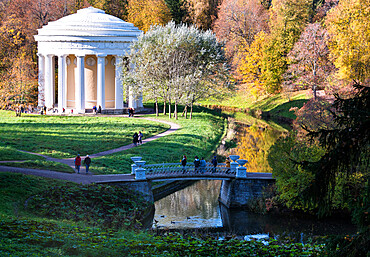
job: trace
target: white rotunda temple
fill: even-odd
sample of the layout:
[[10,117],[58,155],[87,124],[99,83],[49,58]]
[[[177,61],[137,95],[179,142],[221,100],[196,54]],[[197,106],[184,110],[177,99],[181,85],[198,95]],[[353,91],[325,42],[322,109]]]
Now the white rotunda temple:
[[[110,15],[99,9],[90,7],[76,11],[78,12],[49,23],[41,28],[35,38],[38,44],[39,76],[39,106],[50,108],[58,107],[60,113],[63,109],[73,109],[78,113],[85,113],[85,109],[90,109],[94,106],[101,106],[102,110],[112,109],[122,113],[124,100],[122,83],[120,77],[123,59],[130,48],[132,41],[136,40],[142,32],[132,24]],[[130,94],[128,103],[128,107],[139,109],[143,107],[141,98]]]

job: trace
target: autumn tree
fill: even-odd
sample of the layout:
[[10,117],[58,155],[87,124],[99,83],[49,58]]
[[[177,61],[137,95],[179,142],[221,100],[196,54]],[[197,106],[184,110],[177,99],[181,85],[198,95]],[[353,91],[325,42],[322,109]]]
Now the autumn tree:
[[316,92],[317,88],[323,88],[326,79],[333,69],[333,66],[329,59],[329,50],[326,44],[329,38],[327,31],[318,23],[308,25],[298,41],[290,52],[288,56],[290,63],[289,67],[284,76],[285,80],[283,86],[286,91],[291,91],[295,90],[311,88],[313,92],[314,98],[316,98]]
[[185,5],[186,4],[186,0],[165,0],[165,2],[171,13],[172,19],[178,24],[185,21],[186,17],[187,17],[187,13]]
[[185,0],[184,5],[187,15],[185,19],[185,22],[195,25],[199,28],[206,30],[212,28],[213,22],[217,19],[218,7],[221,2],[220,0]]
[[3,106],[9,103],[31,102],[35,100],[34,98],[37,86],[37,68],[36,43],[33,36],[37,33],[37,29],[46,24],[50,21],[58,19],[72,12],[75,4],[75,0],[40,0],[36,1],[22,0],[14,0],[10,1],[5,1],[1,2],[0,37],[0,76],[1,82],[0,89],[2,96]]
[[255,37],[259,32],[268,30],[267,23],[268,16],[266,11],[258,0],[224,0],[220,6],[220,10],[218,15],[218,19],[215,21],[214,30],[218,38],[226,42],[226,52],[229,58],[233,59],[234,67],[238,66],[244,56],[238,52],[244,47],[248,47],[254,41]]
[[127,7],[128,1],[126,0],[105,0],[105,2],[103,6],[103,8],[107,14],[109,14],[124,20],[127,20],[128,13],[127,11]]
[[332,59],[335,65],[339,70],[338,72],[339,78],[347,80],[365,81],[370,78],[370,0],[341,0],[337,6],[328,13],[326,23],[330,38],[329,47]]
[[246,43],[240,45],[238,54],[239,64],[237,68],[237,74],[241,77],[242,81],[246,86],[246,88],[256,99],[260,96],[265,94],[265,89],[263,84],[262,75],[263,48],[267,36],[265,32],[262,31],[255,35],[254,41],[250,45],[244,44]]
[[288,67],[288,61],[287,56],[290,51],[298,40],[302,32],[309,20],[312,4],[312,0],[272,0],[272,9],[270,15],[270,22],[269,22],[271,33],[267,41],[268,42],[265,46],[263,65],[263,76],[266,89],[269,93],[273,93],[280,92],[283,79],[283,75],[286,71]]
[[172,18],[171,13],[164,0],[128,0],[128,5],[127,10],[128,14],[127,21],[133,23],[137,27],[145,32],[149,30],[150,26],[155,25],[164,25],[168,23]]

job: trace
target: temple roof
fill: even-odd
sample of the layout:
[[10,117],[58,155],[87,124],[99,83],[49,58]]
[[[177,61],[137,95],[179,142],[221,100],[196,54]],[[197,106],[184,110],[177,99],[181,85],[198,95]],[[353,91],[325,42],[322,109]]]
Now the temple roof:
[[[126,22],[114,16],[107,14],[102,10],[91,7],[90,7],[76,11],[77,13],[66,16],[58,20],[50,22],[38,30],[38,35],[35,36],[36,41],[75,41],[80,39],[82,41],[90,40],[107,41],[120,41],[120,37],[124,38],[124,41],[130,41],[129,38],[136,39],[142,32],[131,23]],[[74,38],[79,36],[79,39]]]

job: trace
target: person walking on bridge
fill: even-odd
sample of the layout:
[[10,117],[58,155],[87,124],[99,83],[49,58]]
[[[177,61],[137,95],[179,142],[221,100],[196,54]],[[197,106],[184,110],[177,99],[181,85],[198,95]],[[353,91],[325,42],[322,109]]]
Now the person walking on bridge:
[[200,172],[203,173],[205,172],[206,168],[207,165],[205,160],[203,156],[200,161]]
[[213,171],[214,172],[216,172],[216,168],[218,164],[217,158],[218,157],[214,156],[211,162],[212,163],[214,168]]
[[193,171],[198,172],[199,170],[200,165],[200,161],[198,157],[199,156],[195,156],[194,164],[195,170]]
[[186,169],[185,167],[187,162],[187,158],[186,155],[183,155],[183,157],[181,161],[181,164],[183,169],[183,173],[185,173]]

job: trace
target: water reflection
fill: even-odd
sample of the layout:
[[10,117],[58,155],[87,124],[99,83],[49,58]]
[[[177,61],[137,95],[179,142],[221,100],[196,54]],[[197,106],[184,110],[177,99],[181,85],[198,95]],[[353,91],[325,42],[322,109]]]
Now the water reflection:
[[174,193],[156,202],[155,203],[155,214],[154,219],[158,221],[157,226],[171,228],[191,228],[214,227],[222,227],[222,223],[218,207],[218,197],[221,185],[221,181],[210,181],[202,180],[180,191]]
[[352,233],[356,232],[354,226],[347,222],[336,220],[322,221],[302,219],[291,217],[284,217],[268,215],[262,215],[249,212],[245,210],[229,209],[218,202],[219,191],[221,185],[221,181],[210,181],[202,180],[182,190],[168,196],[156,202],[155,207],[154,223],[153,227],[161,228],[178,229],[211,228],[220,228],[217,230],[238,235],[267,234],[274,237],[279,236],[290,236],[295,238],[305,236],[335,234]]
[[229,153],[239,155],[242,159],[246,159],[250,162],[246,165],[248,172],[271,172],[271,169],[267,161],[268,151],[275,142],[284,132],[284,131],[275,128],[267,124],[263,124],[265,125],[255,123],[251,125],[244,124],[242,123],[238,123],[237,134],[236,132],[237,147],[229,151],[231,152]]

